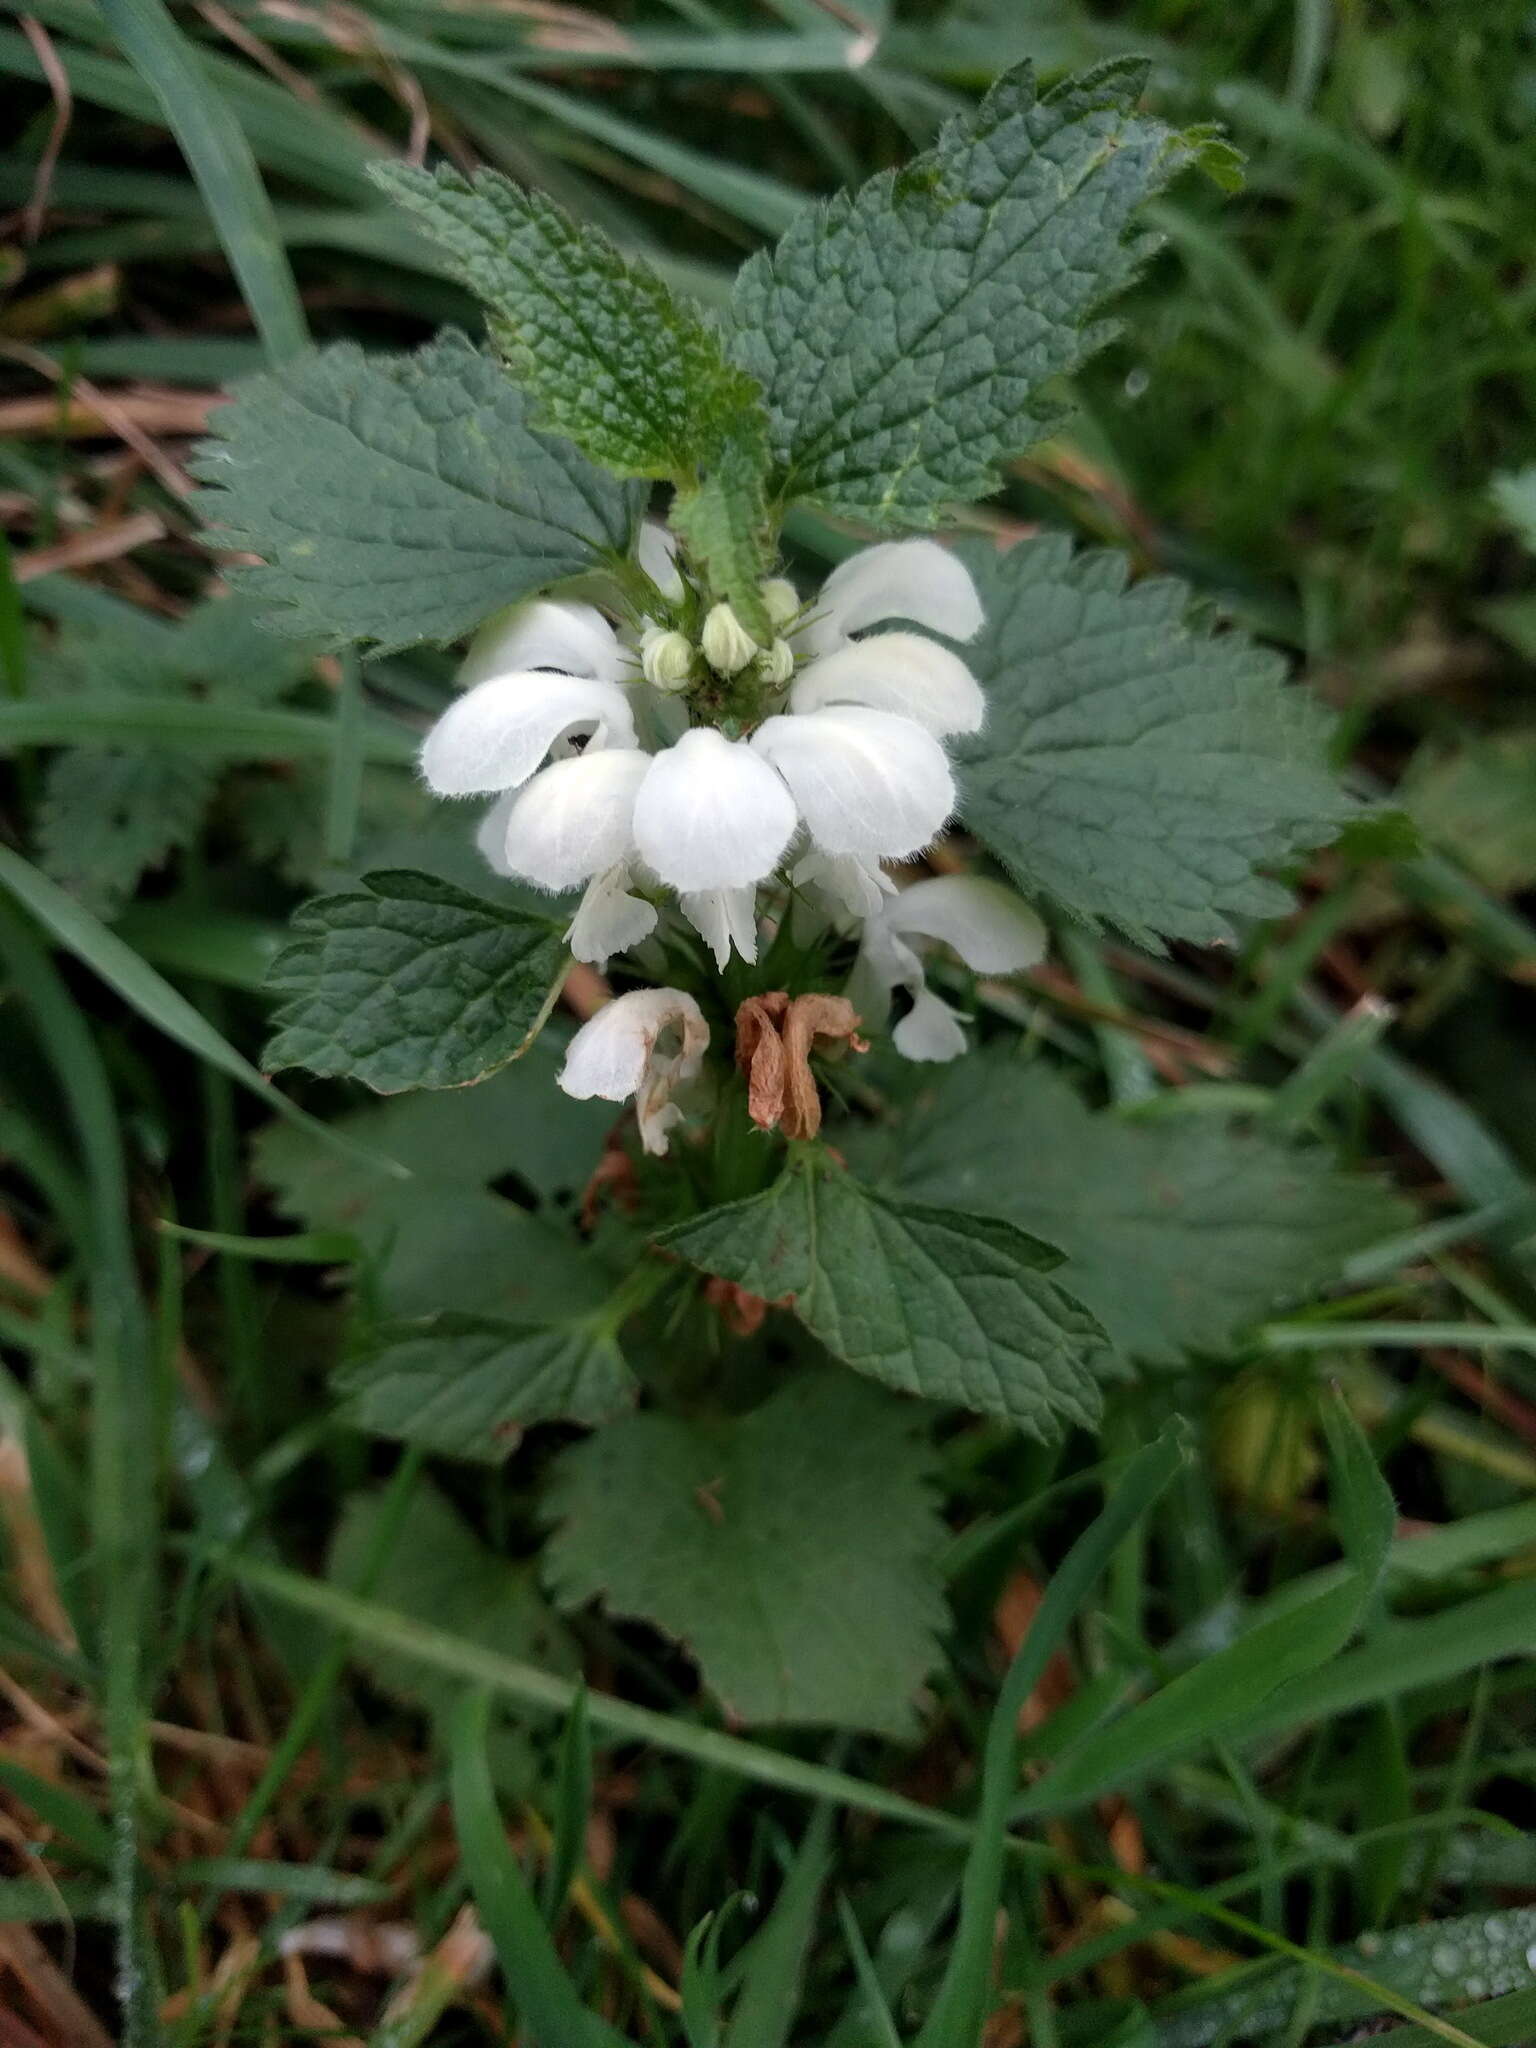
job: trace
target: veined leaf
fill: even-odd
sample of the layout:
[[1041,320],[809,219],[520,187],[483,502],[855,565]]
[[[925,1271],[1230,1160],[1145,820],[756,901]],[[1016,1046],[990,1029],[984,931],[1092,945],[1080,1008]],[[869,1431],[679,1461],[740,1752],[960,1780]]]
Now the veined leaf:
[[1282,1301],[1302,1297],[1335,1276],[1348,1254],[1391,1233],[1402,1221],[1401,1206],[1377,1183],[1338,1171],[1324,1154],[1204,1117],[1146,1123],[1091,1109],[1047,1065],[980,1056],[949,1068],[900,1134],[897,1170],[900,1188],[916,1198],[1004,1215],[1026,1230],[1047,1231],[1068,1256],[1057,1277],[1093,1310],[1123,1353],[1155,1362],[1174,1362],[1190,1351],[1219,1351]]
[[216,438],[201,445],[195,471],[211,487],[200,502],[222,545],[259,554],[266,565],[244,572],[243,588],[271,610],[273,625],[337,645],[362,639],[392,650],[423,640],[446,644],[503,606],[581,573],[628,547],[641,507],[636,492],[600,472],[569,443],[529,425],[529,402],[490,357],[448,332],[414,355],[368,357],[350,343],[333,346],[250,382],[212,420]]
[[1173,579],[1149,578],[1130,588],[1126,560],[1105,552],[1074,554],[1066,538],[1046,535],[999,554],[989,546],[963,548],[986,611],[986,625],[966,658],[988,692],[986,737],[960,749],[964,820],[1030,891],[1043,891],[1076,919],[1121,930],[1143,945],[1178,937],[1202,944],[1233,940],[1235,919],[1274,916],[1290,906],[1289,891],[1258,871],[1329,840],[1355,808],[1325,765],[1330,716],[1303,689],[1286,686],[1283,660],[1236,631],[1215,632],[1188,624],[1189,592]]
[[1152,243],[1126,236],[1136,209],[1192,159],[1192,150],[1160,122],[1136,112],[1146,66],[1122,61],[1067,82],[1039,99],[1027,64],[1003,75],[977,111],[952,120],[928,153],[849,194],[806,210],[773,250],[748,261],[735,290],[736,355],[765,391],[783,496],[880,524],[932,525],[945,501],[978,499],[998,487],[998,464],[1030,447],[1058,423],[1062,406],[1048,388],[1075,369],[1115,331],[1097,316],[1105,300],[1128,284]]
[[346,1417],[359,1428],[425,1446],[436,1452],[486,1463],[502,1462],[516,1446],[525,1427],[542,1420],[562,1419],[591,1425],[609,1419],[633,1401],[637,1388],[611,1330],[591,1313],[583,1314],[579,1290],[560,1314],[541,1321],[513,1322],[449,1312],[384,1331],[382,1347],[349,1364],[338,1383],[351,1397]]
[[945,1611],[935,1564],[942,1534],[929,1481],[932,1462],[923,1413],[843,1374],[804,1374],[746,1416],[689,1422],[653,1411],[624,1418],[561,1454],[548,1506],[557,1526],[546,1551],[546,1582],[561,1605],[573,1606],[602,1594],[613,1612],[647,1618],[688,1646],[712,1689],[744,1720],[827,1724],[910,1733],[912,1694],[934,1662]]
[[568,956],[555,923],[483,901],[432,876],[392,869],[364,876],[361,890],[311,899],[293,920],[299,936],[274,962],[269,979],[286,997],[265,1055],[268,1072],[297,1064],[323,1075],[351,1075],[384,1094],[415,1087],[455,1087],[475,1082],[523,1052],[545,1013]]
[[523,189],[494,170],[481,170],[472,183],[446,165],[433,172],[390,161],[374,167],[374,178],[388,194],[419,217],[463,282],[489,309],[492,336],[539,410],[540,419],[615,473],[688,482],[742,417],[762,410],[754,379],[728,361],[717,329],[694,307],[679,301],[646,264],[626,258],[601,231],[573,219],[540,193]]
[[765,426],[759,413],[747,411],[715,449],[708,473],[699,485],[677,493],[670,518],[688,554],[703,571],[709,590],[728,601],[746,630],[765,648],[772,642],[773,630],[760,590],[771,556],[765,491],[767,464]]
[[[448,1501],[431,1485],[420,1481],[373,1589],[375,1598],[406,1616],[428,1621],[488,1650],[573,1676],[579,1662],[566,1630],[540,1593],[529,1569],[495,1553],[475,1535]],[[353,1653],[379,1689],[438,1714],[462,1694],[462,1685],[403,1651],[360,1644]],[[354,1587],[376,1544],[384,1505],[381,1491],[353,1494],[332,1538],[325,1576],[333,1585]]]
[[47,873],[100,917],[113,919],[132,896],[143,874],[195,839],[216,785],[216,772],[207,764],[183,754],[115,749],[70,748],[49,762],[36,819],[38,862]]
[[1090,1313],[1049,1276],[1061,1255],[1008,1222],[878,1195],[823,1158],[801,1155],[765,1193],[705,1213],[662,1232],[657,1243],[703,1269],[791,1310],[831,1353],[859,1371],[901,1391],[1006,1418],[1033,1436],[1054,1436],[1067,1420],[1091,1425],[1101,1408],[1092,1362],[1106,1340]]

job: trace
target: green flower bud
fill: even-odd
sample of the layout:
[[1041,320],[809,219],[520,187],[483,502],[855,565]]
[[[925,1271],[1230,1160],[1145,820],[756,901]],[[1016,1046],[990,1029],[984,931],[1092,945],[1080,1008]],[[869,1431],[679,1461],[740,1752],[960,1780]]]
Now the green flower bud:
[[777,626],[782,627],[798,616],[802,609],[802,601],[794,585],[785,578],[773,578],[761,585],[761,595],[771,621]]
[[761,651],[757,643],[746,631],[728,604],[720,602],[710,611],[705,620],[702,635],[702,647],[705,658],[719,674],[733,677],[757,657]]
[[641,650],[642,672],[647,682],[663,692],[675,692],[686,688],[691,680],[694,662],[694,649],[686,637],[678,631],[651,628],[644,637]]
[[769,650],[761,658],[758,665],[759,672],[765,681],[775,686],[781,686],[789,681],[795,670],[795,658],[789,643],[781,637],[775,639]]

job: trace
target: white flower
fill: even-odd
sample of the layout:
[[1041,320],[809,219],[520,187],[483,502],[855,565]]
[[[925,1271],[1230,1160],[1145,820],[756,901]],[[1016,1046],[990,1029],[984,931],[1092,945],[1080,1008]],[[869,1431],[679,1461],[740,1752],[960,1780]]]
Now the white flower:
[[[808,844],[796,875],[807,897],[864,920],[879,915],[889,887],[878,864],[912,856],[940,833],[956,803],[945,738],[979,729],[985,709],[979,684],[955,651],[910,630],[864,631],[903,618],[961,640],[978,630],[982,611],[966,568],[932,540],[874,546],[836,569],[804,626],[799,596],[783,578],[764,586],[764,603],[791,634],[760,650],[728,605],[715,605],[703,625],[703,654],[718,673],[742,675],[749,715],[762,718],[748,740],[705,725],[681,730],[696,653],[682,633],[640,620],[637,649],[589,605],[540,601],[503,612],[476,636],[464,673],[472,684],[429,732],[420,756],[426,782],[442,795],[499,794],[478,841],[494,868],[552,891],[587,889],[568,933],[578,958],[599,964],[655,929],[656,909],[633,885],[669,887],[723,969],[733,952],[756,958],[756,886],[772,877],[797,838]],[[686,594],[670,535],[644,528],[639,561],[664,597]]]
[[681,893],[678,905],[709,947],[721,972],[725,970],[733,948],[749,964],[755,963],[757,955],[756,885]]
[[595,874],[625,860],[632,853],[635,800],[654,764],[651,756],[635,748],[597,749],[549,764],[516,795],[505,820],[504,857],[508,870],[556,893],[587,882]]
[[974,639],[984,622],[983,609],[969,573],[957,556],[930,539],[880,543],[850,556],[828,576],[805,629],[806,648],[813,656],[831,653],[865,629],[896,619],[907,620],[962,644]]
[[634,805],[634,837],[640,856],[662,881],[681,891],[696,892],[753,885],[771,873],[787,848],[797,826],[796,806],[786,786],[751,745],[727,739],[714,728],[693,728],[653,760]]
[[799,862],[790,876],[793,884],[834,915],[845,913],[860,922],[879,915],[885,906],[885,900],[896,893],[896,885],[877,864],[851,855],[834,856],[812,852]]
[[518,787],[530,778],[559,744],[578,740],[591,749],[635,747],[636,735],[630,706],[623,690],[613,681],[542,670],[503,673],[480,683],[452,703],[425,738],[420,757],[422,773],[430,788],[439,795],[458,796],[498,792]]
[[841,705],[807,714],[771,717],[754,734],[751,747],[781,775],[816,847],[830,855],[853,855],[872,860],[906,858],[936,837],[955,806],[955,788],[947,759],[938,740],[913,720],[866,706]]
[[566,935],[574,958],[603,968],[610,957],[630,951],[651,935],[658,922],[657,908],[649,901],[630,892],[633,877],[629,864],[617,863],[593,878],[586,890]]
[[865,923],[850,992],[856,1005],[866,1017],[876,1015],[897,988],[905,992],[911,1005],[892,1033],[897,1050],[914,1061],[947,1061],[965,1050],[965,1039],[955,1012],[927,987],[921,960],[912,940],[933,939],[948,944],[975,972],[1011,973],[1034,964],[1044,955],[1047,933],[1035,912],[1003,885],[981,877],[940,876],[924,880],[893,896]]
[[571,1043],[557,1082],[566,1093],[578,1099],[597,1097],[617,1103],[635,1096],[641,1141],[647,1153],[666,1154],[671,1130],[682,1118],[682,1111],[671,1099],[674,1089],[698,1075],[711,1034],[695,999],[684,992],[663,987],[634,991],[610,1001],[579,1029]]
[[881,860],[908,858],[937,836],[954,808],[955,788],[942,740],[981,728],[985,707],[981,688],[959,655],[918,634],[897,629],[854,640],[852,634],[891,618],[908,618],[959,639],[972,638],[983,620],[980,603],[966,567],[933,541],[879,544],[845,561],[830,577],[801,637],[814,656],[795,676],[785,713],[764,721],[751,743],[784,776],[816,851],[835,860],[852,859],[867,871]]
[[610,624],[596,608],[585,603],[538,600],[509,607],[491,617],[473,636],[457,678],[459,687],[467,690],[494,677],[540,669],[617,682],[623,679],[627,666],[624,651]]

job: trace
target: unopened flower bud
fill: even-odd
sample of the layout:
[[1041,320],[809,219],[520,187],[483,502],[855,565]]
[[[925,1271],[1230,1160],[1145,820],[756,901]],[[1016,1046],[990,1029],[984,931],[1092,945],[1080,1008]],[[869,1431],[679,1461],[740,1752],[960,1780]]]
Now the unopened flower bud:
[[694,649],[684,634],[678,631],[653,629],[647,633],[642,644],[641,657],[642,672],[647,682],[663,692],[675,692],[686,688],[691,678],[694,661]]
[[710,611],[705,620],[702,635],[702,646],[706,661],[720,674],[733,677],[757,657],[761,650],[739,621],[728,603],[719,603]]
[[795,671],[795,658],[789,643],[781,637],[775,639],[769,650],[760,658],[759,671],[765,681],[776,687],[787,683]]
[[773,578],[761,585],[761,596],[771,621],[781,628],[797,617],[802,609],[802,601],[794,585],[786,578]]

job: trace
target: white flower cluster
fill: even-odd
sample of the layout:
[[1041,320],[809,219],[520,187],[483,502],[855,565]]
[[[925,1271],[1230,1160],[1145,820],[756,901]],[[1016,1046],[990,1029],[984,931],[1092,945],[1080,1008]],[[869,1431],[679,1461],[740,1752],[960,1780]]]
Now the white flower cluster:
[[[1035,913],[997,883],[941,875],[900,892],[882,867],[924,850],[949,821],[957,795],[944,741],[982,728],[984,695],[961,656],[897,619],[964,645],[982,628],[982,606],[965,565],[935,541],[919,539],[872,546],[838,566],[809,605],[782,579],[763,587],[778,638],[762,648],[725,605],[715,605],[690,637],[648,616],[622,632],[591,604],[539,600],[500,614],[474,639],[460,679],[465,689],[428,734],[420,758],[427,785],[444,797],[495,796],[477,840],[495,870],[553,892],[583,890],[567,936],[576,958],[598,965],[643,943],[658,926],[657,898],[670,891],[723,970],[733,952],[756,961],[759,888],[776,881],[860,937],[853,998],[867,1018],[906,997],[894,1042],[911,1059],[951,1059],[965,1044],[955,1014],[927,988],[918,943],[944,941],[978,972],[1009,972],[1040,958],[1044,934]],[[670,1085],[696,1071],[708,1034],[694,1003],[674,990],[621,997],[577,1034],[562,1082],[570,1092],[652,1100],[642,1128],[648,1147],[665,1150]],[[662,619],[690,616],[669,535],[647,526],[638,553]],[[754,715],[711,724],[707,706],[744,687]],[[680,1052],[655,1059],[656,1033],[661,1019],[683,1028]]]

